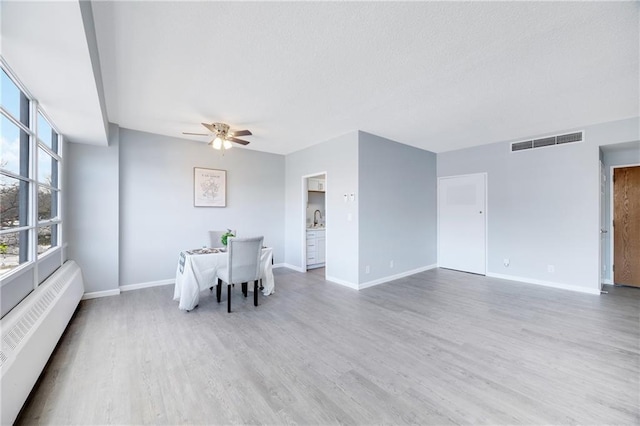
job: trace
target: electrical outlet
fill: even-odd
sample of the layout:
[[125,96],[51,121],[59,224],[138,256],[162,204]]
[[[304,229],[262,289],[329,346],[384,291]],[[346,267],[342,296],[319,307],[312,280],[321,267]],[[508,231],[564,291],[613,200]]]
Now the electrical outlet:
[[503,261],[504,266],[507,267],[510,265],[510,259],[508,258],[504,258]]
[[392,260],[390,260],[390,264],[389,267],[392,268],[394,267],[394,261]]
[[370,265],[366,265],[365,269],[365,273],[368,274],[370,273]]
[[548,265],[547,269],[549,273],[554,273],[555,271],[555,266],[553,265]]

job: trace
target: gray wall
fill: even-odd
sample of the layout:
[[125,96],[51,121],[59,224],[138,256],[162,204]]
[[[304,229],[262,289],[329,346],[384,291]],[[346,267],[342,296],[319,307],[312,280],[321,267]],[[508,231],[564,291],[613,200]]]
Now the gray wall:
[[[437,263],[436,202],[436,154],[402,144],[364,132],[359,132],[359,230],[359,283],[363,283],[432,265]],[[366,273],[366,265],[370,265],[370,274]],[[389,267],[392,259],[395,267]]]
[[[585,130],[585,142],[510,153],[510,142],[500,142],[477,147],[438,154],[438,177],[482,172],[488,172],[488,274],[504,275],[597,293],[599,286],[599,159],[599,146],[638,140],[638,117],[581,128],[546,132],[540,136],[577,130]],[[555,265],[555,273],[547,272],[547,265]],[[510,267],[503,266],[503,258],[510,258]]]
[[[286,204],[285,219],[286,263],[296,268],[302,268],[302,252],[305,241],[305,207],[303,203],[302,176],[326,172],[326,275],[328,279],[355,287],[358,281],[358,132],[352,132],[286,156]],[[343,197],[345,193],[355,193],[356,200],[345,203]]]
[[82,270],[86,292],[117,290],[119,286],[118,272],[119,268],[118,256],[119,250],[119,146],[117,126],[111,125],[109,147],[103,147],[71,143],[66,144],[66,185],[64,189],[67,199],[64,235],[68,244],[67,257],[76,261]]
[[607,232],[604,237],[604,242],[603,259],[606,266],[604,277],[606,283],[612,284],[613,280],[611,254],[612,256],[611,245],[611,241],[613,230],[611,223],[612,219],[611,212],[612,195],[611,190],[611,171],[614,166],[636,164],[640,164],[640,140],[630,144],[628,143],[604,147],[601,158],[605,167],[606,178],[604,211],[606,228]]
[[[273,246],[275,263],[284,262],[284,156],[237,148],[226,151],[224,156],[205,143],[180,139],[125,129],[120,129],[120,285],[137,284],[174,279],[179,251],[209,244],[208,230],[236,229],[239,236],[264,235],[265,245]],[[193,181],[194,167],[198,167],[227,170],[227,208],[193,207]]]

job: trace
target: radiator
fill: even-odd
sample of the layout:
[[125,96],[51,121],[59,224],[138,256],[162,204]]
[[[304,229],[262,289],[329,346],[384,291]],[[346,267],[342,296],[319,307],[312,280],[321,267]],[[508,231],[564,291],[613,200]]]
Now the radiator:
[[74,261],[67,261],[58,270],[11,311],[0,322],[1,335],[0,364],[1,425],[9,425],[14,422],[72,316],[84,292],[83,280],[81,270]]

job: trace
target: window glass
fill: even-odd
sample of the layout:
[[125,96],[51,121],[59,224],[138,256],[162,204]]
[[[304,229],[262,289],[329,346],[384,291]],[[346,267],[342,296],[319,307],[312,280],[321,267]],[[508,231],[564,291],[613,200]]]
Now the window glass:
[[18,88],[2,69],[0,80],[0,101],[3,108],[9,112],[12,116],[18,120],[20,120],[20,114],[21,92]]
[[[22,232],[18,232],[3,234],[0,235],[0,275],[5,273],[27,261],[26,250],[27,236],[28,234],[26,230]],[[20,249],[21,241],[23,246],[23,256],[20,255]]]
[[28,183],[19,179],[0,174],[0,229],[6,229],[27,226],[27,221]]
[[[57,163],[55,167],[54,164],[58,162],[43,149],[39,147],[38,152],[38,182],[53,186],[52,172],[57,170]],[[57,184],[57,178],[56,181]]]
[[52,226],[46,226],[44,227],[39,227],[38,230],[38,237],[37,235],[38,240],[37,253],[41,254],[45,252],[51,248],[53,244],[52,239]]
[[44,186],[38,186],[38,220],[41,221],[49,220],[53,219],[57,217],[57,207],[58,191],[52,189]]
[[40,112],[38,112],[38,122],[37,133],[38,139],[44,143],[44,144],[50,148],[52,148],[52,129],[46,119],[42,116]]
[[[5,117],[1,115],[0,124],[0,169],[24,176],[28,176],[28,135],[17,126]],[[21,158],[25,159],[21,165]],[[24,151],[22,154],[21,149]]]

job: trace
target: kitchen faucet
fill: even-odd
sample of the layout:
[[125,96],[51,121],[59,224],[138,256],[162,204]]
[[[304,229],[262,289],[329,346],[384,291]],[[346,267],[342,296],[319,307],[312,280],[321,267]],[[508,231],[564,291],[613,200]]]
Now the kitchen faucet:
[[[317,226],[319,221],[320,218],[321,220],[321,214],[320,210],[315,210],[314,213],[314,226]],[[318,217],[316,217],[316,212],[318,215]]]

